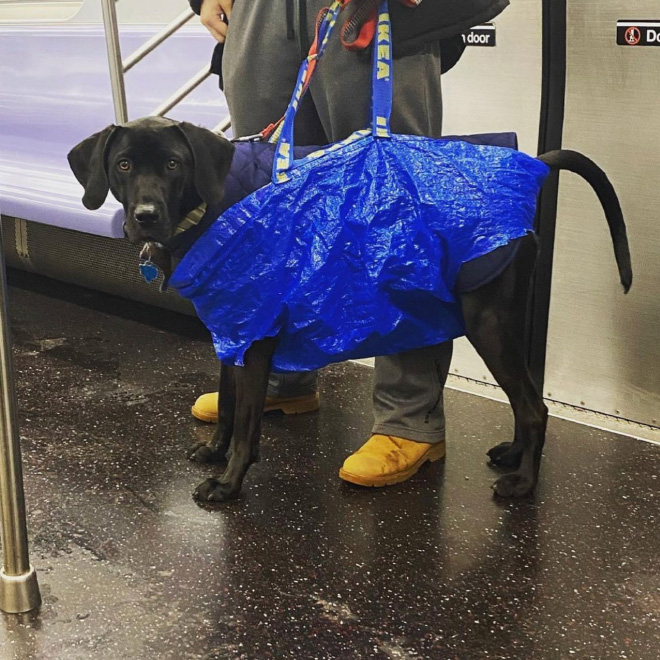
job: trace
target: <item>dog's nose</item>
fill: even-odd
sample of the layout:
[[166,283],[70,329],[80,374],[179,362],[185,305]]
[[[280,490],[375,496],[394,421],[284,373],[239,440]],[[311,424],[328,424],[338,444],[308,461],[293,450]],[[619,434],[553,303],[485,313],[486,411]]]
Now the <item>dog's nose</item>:
[[141,204],[136,207],[134,214],[137,223],[141,225],[150,225],[155,223],[159,218],[158,212],[155,206],[151,204]]

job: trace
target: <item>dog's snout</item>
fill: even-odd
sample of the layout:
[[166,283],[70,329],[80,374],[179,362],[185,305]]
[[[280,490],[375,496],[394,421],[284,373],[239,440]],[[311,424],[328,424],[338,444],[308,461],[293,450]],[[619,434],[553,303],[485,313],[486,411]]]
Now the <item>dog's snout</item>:
[[150,225],[156,223],[159,219],[159,214],[157,208],[151,204],[141,204],[136,207],[134,213],[137,223],[141,225]]

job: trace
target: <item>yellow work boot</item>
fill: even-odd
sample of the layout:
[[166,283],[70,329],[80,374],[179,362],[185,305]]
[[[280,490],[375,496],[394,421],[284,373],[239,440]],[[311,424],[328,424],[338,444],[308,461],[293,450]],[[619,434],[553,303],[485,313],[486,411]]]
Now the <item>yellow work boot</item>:
[[405,481],[417,472],[426,461],[434,462],[445,457],[445,442],[431,444],[413,441],[398,437],[378,434],[372,436],[363,446],[345,460],[343,467],[339,471],[340,478],[346,481],[363,486],[376,487],[391,485]]
[[[320,404],[318,392],[313,394],[297,397],[266,397],[264,408],[264,413],[279,411],[285,414],[299,414],[318,410]],[[217,423],[218,419],[218,392],[202,394],[195,402],[191,410],[192,415],[198,419],[206,422]]]

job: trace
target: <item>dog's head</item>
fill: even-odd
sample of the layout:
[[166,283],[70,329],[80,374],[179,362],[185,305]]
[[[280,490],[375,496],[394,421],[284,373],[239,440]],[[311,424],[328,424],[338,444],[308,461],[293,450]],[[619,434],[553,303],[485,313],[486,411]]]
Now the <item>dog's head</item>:
[[234,147],[229,141],[210,131],[185,122],[179,122],[157,117],[150,117],[133,121],[120,126],[110,126],[86,139],[72,149],[68,155],[68,160],[74,174],[84,188],[83,204],[90,209],[96,209],[103,205],[109,190],[123,206],[126,218],[123,231],[132,244],[149,241],[164,243],[174,235],[177,226],[186,215],[203,201],[209,206],[217,205],[223,198],[224,181],[231,165]]

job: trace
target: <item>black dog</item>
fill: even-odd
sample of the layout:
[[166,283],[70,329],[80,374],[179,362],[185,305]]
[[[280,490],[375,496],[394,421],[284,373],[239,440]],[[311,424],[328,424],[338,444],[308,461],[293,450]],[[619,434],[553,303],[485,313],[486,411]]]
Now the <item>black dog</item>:
[[[125,235],[134,244],[145,242],[167,246],[182,219],[202,202],[212,207],[223,199],[223,182],[229,170],[234,148],[230,142],[204,129],[164,119],[146,118],[117,127],[111,126],[80,143],[69,154],[70,167],[85,190],[83,204],[93,210],[103,205],[109,190],[122,203],[126,214]],[[494,487],[497,495],[518,497],[530,494],[537,483],[548,415],[548,411],[530,376],[524,353],[528,298],[537,256],[535,236],[522,238],[515,257],[502,274],[480,288],[460,296],[468,338],[506,394],[513,409],[515,424],[514,441],[502,443],[487,452],[492,463],[515,470],[497,480]],[[237,497],[249,465],[258,459],[260,433],[271,358],[277,344],[277,337],[255,342],[245,356],[245,367],[221,366],[219,397],[220,420],[210,445],[196,445],[189,456],[201,462],[221,462],[230,454],[228,466],[222,476],[205,480],[194,493],[198,499],[220,501]],[[584,177],[595,190],[604,209],[610,230],[621,281],[627,293],[633,280],[625,224],[616,194],[605,173],[582,154],[561,150],[542,155],[540,159],[554,170],[568,169]]]

